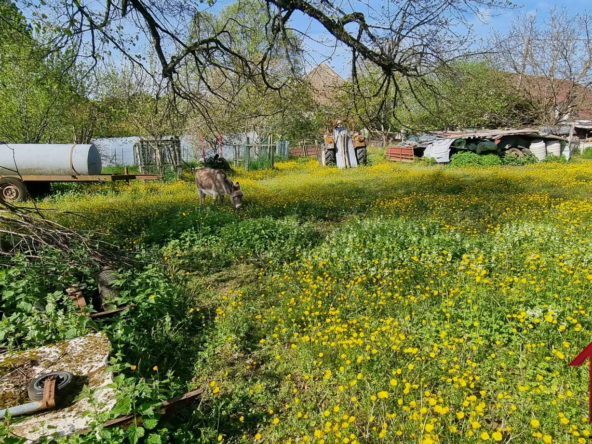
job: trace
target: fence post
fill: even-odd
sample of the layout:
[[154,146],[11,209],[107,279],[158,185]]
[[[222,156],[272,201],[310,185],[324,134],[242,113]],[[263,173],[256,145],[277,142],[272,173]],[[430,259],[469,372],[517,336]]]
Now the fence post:
[[271,163],[271,169],[273,169],[275,168],[274,164],[275,152],[275,148],[270,142],[269,147],[269,151]]
[[244,168],[245,172],[250,170],[249,169],[250,152],[249,145],[249,138],[247,137],[244,143]]

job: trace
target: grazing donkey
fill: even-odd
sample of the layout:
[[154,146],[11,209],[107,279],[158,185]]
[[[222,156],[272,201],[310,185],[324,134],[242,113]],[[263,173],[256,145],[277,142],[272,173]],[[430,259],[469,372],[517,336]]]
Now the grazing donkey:
[[219,196],[222,204],[225,194],[229,194],[232,205],[237,209],[241,209],[242,205],[243,192],[241,191],[239,183],[234,184],[228,177],[224,171],[218,169],[203,168],[196,170],[195,180],[201,204],[205,202],[205,195],[211,195],[215,204]]

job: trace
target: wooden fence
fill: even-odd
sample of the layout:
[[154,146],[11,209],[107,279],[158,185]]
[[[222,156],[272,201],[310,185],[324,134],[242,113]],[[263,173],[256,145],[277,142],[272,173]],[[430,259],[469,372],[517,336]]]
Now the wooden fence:
[[321,153],[322,147],[319,145],[314,145],[306,146],[307,145],[296,148],[289,149],[289,155],[296,157],[317,157]]
[[321,153],[322,147],[322,141],[314,140],[303,140],[299,142],[297,146],[289,150],[289,155],[296,157],[317,157]]
[[181,146],[179,137],[171,137],[173,138],[155,140],[149,139],[140,139],[134,146],[135,161],[139,168],[141,173],[154,172],[158,174],[164,175],[164,170],[167,165],[178,171],[182,165],[182,161]]

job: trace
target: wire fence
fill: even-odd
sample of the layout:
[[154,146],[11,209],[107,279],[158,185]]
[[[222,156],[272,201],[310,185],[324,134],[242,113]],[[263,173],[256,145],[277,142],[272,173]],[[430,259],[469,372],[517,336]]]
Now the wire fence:
[[232,157],[227,159],[232,159],[232,164],[236,167],[242,166],[245,171],[263,169],[273,169],[275,161],[284,160],[288,160],[289,156],[289,141],[279,141],[274,144],[251,144],[248,139],[243,143],[233,145]]
[[[190,164],[217,155],[226,158],[230,164],[237,167],[246,165],[247,169],[255,169],[272,168],[275,161],[288,160],[291,152],[289,141],[280,141],[273,143],[269,143],[269,139],[258,142],[254,142],[248,137],[241,142],[221,137],[219,141],[206,141],[202,143],[186,137],[180,137],[180,156],[182,164]],[[92,140],[101,153],[103,167],[138,165],[138,157],[134,146],[143,141],[140,137],[127,137],[123,138],[108,138]],[[245,149],[249,149],[247,156]]]

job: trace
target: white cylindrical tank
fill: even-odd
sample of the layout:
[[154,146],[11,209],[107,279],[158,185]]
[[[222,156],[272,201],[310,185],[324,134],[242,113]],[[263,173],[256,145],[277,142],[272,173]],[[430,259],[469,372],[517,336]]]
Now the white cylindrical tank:
[[548,154],[552,154],[559,157],[561,154],[561,142],[556,140],[557,141],[547,141],[546,144],[546,149]]
[[95,145],[91,144],[0,144],[0,175],[97,175],[102,173],[101,156]]
[[541,140],[533,140],[531,143],[529,148],[533,155],[536,156],[539,161],[544,159],[546,156],[546,146],[545,141]]

